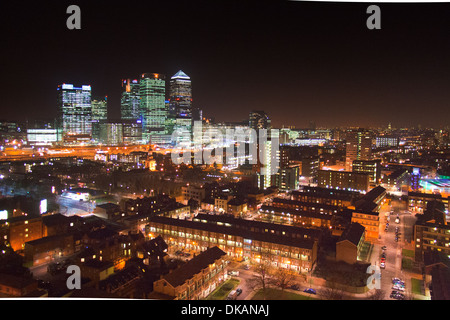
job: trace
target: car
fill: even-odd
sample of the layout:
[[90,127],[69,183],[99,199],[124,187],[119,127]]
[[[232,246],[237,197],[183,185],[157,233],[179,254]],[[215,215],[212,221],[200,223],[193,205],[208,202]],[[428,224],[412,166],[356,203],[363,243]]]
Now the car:
[[404,300],[405,297],[404,294],[403,294],[399,292],[394,292],[394,291],[390,294],[390,298],[392,298],[398,300]]
[[310,288],[306,289],[302,292],[313,294],[316,294],[316,291],[314,289]]
[[239,276],[239,271],[238,271],[232,270],[234,271],[230,271],[229,270],[228,275],[235,276]]
[[237,296],[238,296],[243,293],[242,292],[243,290],[241,288],[237,288],[236,291]]
[[395,285],[391,287],[393,288],[392,289],[399,291],[405,291],[405,288],[403,286]]
[[247,270],[251,269],[250,268],[250,266],[248,265],[244,265],[244,269]]
[[380,264],[380,268],[385,269],[385,263],[383,262],[381,263]]
[[386,246],[382,246],[381,250],[382,249],[383,250],[387,250],[387,247]]
[[395,219],[395,223],[399,224],[400,220],[398,217]]
[[237,290],[233,290],[228,294],[227,299],[228,300],[234,300],[236,299],[238,295]]
[[384,251],[381,255],[382,258],[386,258],[386,254]]
[[295,284],[292,285],[288,288],[294,290],[295,290],[299,291],[300,289],[299,285]]
[[399,284],[404,285],[404,281],[402,279],[394,277],[393,279],[392,277],[392,283],[395,284]]

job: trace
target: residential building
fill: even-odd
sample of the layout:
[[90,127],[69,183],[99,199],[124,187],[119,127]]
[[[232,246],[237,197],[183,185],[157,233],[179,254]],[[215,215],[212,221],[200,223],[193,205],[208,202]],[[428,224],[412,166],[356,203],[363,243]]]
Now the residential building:
[[352,212],[351,223],[357,223],[361,225],[365,228],[365,237],[367,241],[373,242],[378,240],[380,234],[381,228],[381,223],[379,215],[379,212],[356,210]]
[[442,202],[435,200],[431,201],[428,201],[426,209],[422,215],[419,215],[414,227],[415,256],[416,262],[422,262],[424,258],[425,253],[430,252],[438,252],[450,257],[450,226],[446,220],[445,206]]
[[322,170],[318,170],[318,186],[321,187],[346,190],[362,192],[366,192],[369,190],[370,182],[369,184],[370,178],[369,174],[365,173],[359,173],[347,171]]
[[229,216],[198,214],[192,221],[162,217],[151,217],[146,228],[146,234],[150,234],[154,237],[160,235],[173,248],[183,248],[197,252],[203,251],[210,247],[218,245],[230,258],[242,259],[242,258],[258,263],[263,258],[269,260],[273,266],[286,268],[296,272],[306,272],[312,269],[317,260],[317,244],[321,234],[319,230],[234,218]]
[[165,295],[168,299],[179,300],[197,300],[206,298],[211,292],[227,279],[227,262],[225,258],[226,253],[217,246],[213,246],[200,253],[183,265],[169,273],[161,277],[161,279],[154,282],[153,287],[154,293]]
[[345,171],[352,171],[353,160],[370,160],[372,152],[372,138],[369,132],[365,130],[360,129],[347,132],[346,137],[346,156]]
[[353,264],[360,260],[360,255],[365,239],[365,227],[358,223],[351,223],[343,232],[336,244],[336,261],[343,261],[350,264]]
[[354,160],[352,166],[352,172],[359,173],[365,173],[369,174],[369,183],[372,185],[376,185],[380,183],[381,175],[381,160]]

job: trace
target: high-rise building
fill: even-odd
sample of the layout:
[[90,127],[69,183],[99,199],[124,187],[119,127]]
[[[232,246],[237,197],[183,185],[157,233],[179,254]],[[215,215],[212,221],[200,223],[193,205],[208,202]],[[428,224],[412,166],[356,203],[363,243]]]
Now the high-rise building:
[[172,76],[170,81],[169,88],[169,96],[170,106],[169,104],[170,115],[179,118],[185,118],[192,119],[192,93],[191,80],[189,76],[185,74],[181,69],[176,74]]
[[160,136],[166,135],[165,124],[168,116],[168,112],[165,101],[165,76],[157,73],[143,73],[141,77],[139,84],[140,108],[140,113],[142,117],[143,137],[145,142],[157,142]]
[[138,79],[126,79],[122,81],[122,88],[124,89],[121,96],[121,119],[126,120],[135,120],[140,119],[141,114],[140,113],[140,98],[139,93],[140,87]]
[[370,160],[372,153],[372,138],[369,132],[362,130],[353,130],[346,133],[346,158],[345,167],[346,171],[352,171],[353,160]]
[[60,84],[57,89],[57,99],[58,127],[62,129],[63,135],[91,135],[92,131],[92,117],[91,94],[91,85],[83,85],[80,87],[76,87],[72,84]]
[[109,145],[119,145],[123,144],[123,123],[119,121],[110,121],[106,122],[100,123],[99,132],[99,141],[104,144]]
[[105,98],[99,99],[94,99],[91,101],[92,111],[92,121],[95,122],[105,120],[107,120],[107,96],[103,97]]

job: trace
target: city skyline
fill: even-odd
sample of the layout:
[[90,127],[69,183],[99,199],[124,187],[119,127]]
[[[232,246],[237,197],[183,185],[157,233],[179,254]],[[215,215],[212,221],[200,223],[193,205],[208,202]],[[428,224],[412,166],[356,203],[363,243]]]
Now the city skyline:
[[[121,79],[138,77],[141,73],[160,73],[168,76],[182,70],[191,77],[195,108],[201,108],[205,116],[221,121],[242,121],[253,110],[263,110],[270,116],[274,127],[288,126],[305,127],[311,122],[323,127],[346,126],[385,126],[391,122],[393,127],[422,126],[447,126],[449,118],[447,103],[449,99],[447,75],[450,65],[446,58],[450,50],[445,37],[449,30],[442,10],[446,4],[396,6],[382,4],[382,30],[368,30],[365,25],[368,15],[364,4],[315,4],[299,2],[228,4],[214,6],[205,2],[183,3],[176,2],[124,5],[124,10],[115,10],[113,5],[93,4],[81,1],[82,30],[68,30],[65,25],[67,3],[50,4],[28,4],[20,18],[23,23],[11,31],[10,25],[17,25],[17,13],[5,16],[5,12],[19,12],[14,3],[2,4],[2,37],[6,49],[0,54],[5,64],[1,85],[3,96],[3,119],[32,120],[45,114],[56,118],[55,88],[61,83],[88,84],[93,88],[92,96],[108,96],[109,118],[120,118]],[[21,90],[20,81],[25,81],[28,94],[17,99]]]

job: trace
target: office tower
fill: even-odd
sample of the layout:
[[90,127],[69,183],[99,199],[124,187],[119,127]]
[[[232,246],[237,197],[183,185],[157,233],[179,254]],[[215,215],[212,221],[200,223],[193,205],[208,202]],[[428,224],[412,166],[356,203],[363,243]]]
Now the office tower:
[[140,108],[140,113],[142,118],[143,132],[143,138],[146,143],[150,142],[155,143],[159,142],[158,136],[162,136],[166,133],[165,124],[168,116],[168,112],[165,101],[165,76],[157,73],[143,73],[141,77],[139,84]]
[[122,120],[123,126],[123,140],[124,144],[138,144],[142,143],[142,124],[140,120]]
[[365,173],[369,174],[369,180],[370,184],[374,185],[378,185],[380,183],[381,173],[381,160],[354,160],[352,164],[352,171],[358,173]]
[[371,160],[372,140],[370,133],[364,130],[353,130],[346,133],[346,160],[345,167],[346,171],[352,171],[352,165],[354,160]]
[[107,96],[103,97],[105,98],[99,99],[94,99],[91,101],[92,111],[92,120],[93,122],[97,122],[103,120],[107,120]]
[[109,145],[119,145],[123,144],[123,123],[119,121],[109,121],[107,122],[102,122],[100,123],[99,134],[99,141],[104,144]]
[[122,81],[122,85],[123,91],[121,97],[121,119],[126,120],[135,120],[140,119],[140,98],[139,93],[140,87],[138,79],[126,79]]
[[189,76],[185,74],[181,69],[176,74],[172,76],[170,81],[169,88],[170,114],[178,118],[185,118],[192,119],[192,93],[191,80]]
[[249,115],[249,127],[254,130],[258,131],[258,129],[270,129],[271,127],[271,121],[268,116],[264,111],[251,111]]
[[62,129],[63,135],[91,135],[92,131],[92,117],[91,94],[91,85],[83,85],[80,87],[76,87],[72,84],[60,84],[57,89],[57,99],[58,127]]

